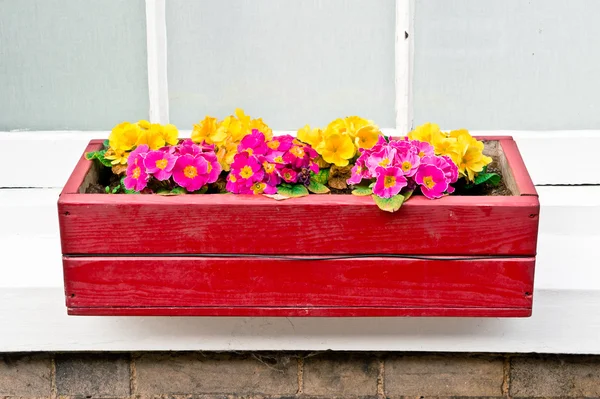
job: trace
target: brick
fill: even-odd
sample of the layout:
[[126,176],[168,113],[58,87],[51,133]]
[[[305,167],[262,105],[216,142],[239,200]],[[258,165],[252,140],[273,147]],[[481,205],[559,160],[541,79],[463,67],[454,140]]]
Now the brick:
[[303,383],[303,393],[309,395],[335,397],[372,396],[377,395],[377,380],[379,372],[379,363],[376,357],[367,355],[337,353],[333,354],[325,353],[320,355],[309,357],[304,360]]
[[491,396],[502,396],[502,388],[504,376],[504,359],[499,357],[484,357],[457,355],[431,356],[419,355],[392,356],[385,361],[384,388],[386,395],[391,398],[406,396],[472,396],[476,397]]
[[101,397],[121,397],[130,395],[130,361],[128,355],[112,354],[61,354],[56,356],[56,383],[58,395],[73,396],[85,396],[94,398]]
[[0,396],[22,396],[33,397],[50,396],[52,387],[51,376],[51,358],[47,355],[4,355],[0,357]]
[[600,397],[600,357],[574,356],[563,355],[565,356],[550,355],[552,356],[514,357],[511,362],[511,394],[515,397],[530,397],[534,396],[541,397],[551,396],[564,397]]
[[200,394],[235,394],[292,395],[298,391],[297,361],[295,357],[279,355],[244,355],[205,353],[188,353],[184,354],[145,354],[134,360],[137,374],[137,394],[148,395],[175,394],[179,395]]

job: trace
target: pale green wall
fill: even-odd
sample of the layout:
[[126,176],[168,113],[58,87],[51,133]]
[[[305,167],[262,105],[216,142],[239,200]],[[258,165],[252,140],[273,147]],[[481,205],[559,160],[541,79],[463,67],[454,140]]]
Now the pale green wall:
[[109,129],[121,120],[134,120],[148,117],[148,96],[145,9],[144,0],[0,0],[0,130],[26,129],[40,130],[80,129],[84,130]]
[[416,0],[415,28],[414,91],[414,115],[416,124],[434,120],[445,128],[555,130],[560,129],[600,129],[600,0]]
[[337,117],[357,114],[373,119],[383,127],[394,127],[394,58],[395,4],[393,0],[229,0],[215,1],[167,0],[168,73],[171,121],[182,128],[189,127],[207,114],[223,117],[233,112],[235,107],[242,107],[253,116],[261,116],[275,129],[296,129],[307,123],[322,125]]

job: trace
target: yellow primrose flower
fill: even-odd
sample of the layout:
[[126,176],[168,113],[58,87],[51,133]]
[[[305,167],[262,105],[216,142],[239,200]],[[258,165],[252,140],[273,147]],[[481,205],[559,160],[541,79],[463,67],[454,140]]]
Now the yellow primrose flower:
[[234,116],[230,115],[225,118],[218,126],[219,135],[224,133],[225,137],[230,137],[233,141],[238,142],[246,135],[248,131],[243,128],[241,121]]
[[224,171],[230,171],[230,165],[233,163],[234,157],[237,153],[237,147],[239,143],[231,141],[231,139],[226,140],[228,141],[222,143],[216,148],[216,152],[217,158],[221,166]]
[[136,144],[137,145],[147,144],[151,150],[155,150],[165,146],[166,142],[163,134],[163,130],[161,124],[150,124],[149,128],[145,129],[142,129],[142,133],[140,135]]
[[432,143],[433,137],[438,137],[442,134],[440,129],[438,125],[433,123],[429,123],[429,122],[417,127],[412,131],[408,133],[409,139]]
[[179,141],[178,136],[178,130],[175,125],[171,124],[167,124],[162,127],[162,134],[166,144],[170,145],[174,145],[178,144]]
[[457,157],[452,159],[458,167],[460,175],[466,176],[469,181],[474,181],[475,173],[481,172],[485,166],[492,162],[492,158],[483,155],[484,143],[473,138],[468,132],[465,134],[463,133],[458,135],[457,140],[458,152]]
[[111,160],[111,164],[114,165],[126,165],[129,154],[128,152],[118,149],[109,148],[104,154],[104,158]]
[[452,154],[458,154],[459,150],[457,146],[457,139],[452,137],[448,137],[442,133],[433,133],[430,143],[434,148],[435,155],[446,155],[452,158]]
[[129,151],[136,145],[141,134],[141,129],[137,124],[133,124],[129,122],[124,122],[119,124],[113,128],[109,137],[109,146],[114,150]]
[[312,128],[308,125],[307,125],[297,131],[297,136],[299,140],[315,148],[321,143],[323,135],[321,129],[317,128]]
[[358,129],[355,139],[355,145],[359,148],[365,149],[369,149],[373,147],[378,141],[379,137],[381,133],[379,129],[376,125],[368,125]]
[[346,133],[352,137],[350,138],[355,138],[357,135],[359,130],[369,125],[374,125],[374,122],[358,116],[349,116],[344,119],[344,123],[346,126]]
[[327,162],[335,164],[337,166],[345,166],[349,164],[349,160],[354,156],[356,149],[350,137],[346,135],[341,134],[334,131],[326,135],[316,151],[323,157],[323,159]]
[[199,143],[205,142],[208,144],[214,144],[219,143],[225,140],[227,136],[227,132],[223,129],[219,129],[219,125],[216,118],[208,116],[198,124],[194,124],[192,133],[191,138],[194,142]]

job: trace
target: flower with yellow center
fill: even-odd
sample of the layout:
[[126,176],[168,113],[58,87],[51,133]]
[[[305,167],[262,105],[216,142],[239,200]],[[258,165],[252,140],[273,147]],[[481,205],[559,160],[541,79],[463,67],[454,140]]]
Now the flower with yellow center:
[[[165,159],[164,158],[156,161],[155,166],[159,169],[163,170],[167,167],[168,163],[167,159]],[[210,166],[210,163],[209,164]]]
[[459,149],[458,156],[453,160],[459,168],[459,175],[466,176],[469,181],[474,181],[475,174],[483,171],[483,168],[487,165],[492,162],[492,158],[483,155],[484,144],[472,137],[468,133],[459,135],[457,139]]
[[221,143],[227,136],[227,132],[223,129],[218,129],[219,125],[216,118],[208,116],[206,116],[204,120],[200,121],[198,124],[194,124],[191,136],[191,138],[194,142],[199,143],[205,142],[208,144],[212,144]]
[[345,166],[349,164],[349,160],[354,156],[356,149],[350,137],[336,132],[327,133],[317,150],[326,162],[332,163],[338,166]]
[[111,164],[114,165],[126,165],[129,154],[128,152],[119,149],[115,149],[109,148],[104,155],[104,158],[111,160]]
[[396,186],[396,179],[394,176],[386,175],[384,179],[384,186],[386,189],[389,188]]
[[299,146],[294,146],[290,148],[289,152],[293,155],[298,158],[302,158],[305,156],[305,152],[303,148]]
[[307,125],[297,131],[297,136],[299,140],[315,148],[319,145],[322,140],[323,133],[321,129],[317,128],[312,128],[308,125]]
[[245,179],[248,179],[253,176],[254,173],[251,167],[247,165],[240,170],[240,176]]
[[135,145],[136,147],[139,137],[143,131],[137,124],[133,124],[129,122],[124,122],[119,124],[113,128],[109,137],[109,145],[112,150],[130,151]]
[[266,161],[264,161],[263,164],[263,168],[267,174],[272,174],[275,170],[275,164],[270,163]]
[[368,125],[359,129],[356,134],[355,140],[355,144],[358,148],[365,149],[369,149],[373,147],[378,141],[379,137],[381,133],[379,129],[376,125]]
[[178,144],[178,130],[175,125],[171,124],[167,124],[162,127],[163,140],[164,139],[167,145],[174,145]]
[[134,179],[138,179],[140,176],[141,172],[141,168],[138,166],[133,170],[132,175],[132,176]]
[[423,178],[423,183],[428,189],[432,189],[435,185],[435,183],[432,176],[427,176]]
[[262,182],[257,182],[252,185],[252,190],[255,195],[262,194],[264,191],[266,187],[266,183]]
[[186,177],[190,179],[195,178],[198,174],[197,168],[195,166],[189,165],[187,167],[186,165],[183,171],[183,172],[185,176]]

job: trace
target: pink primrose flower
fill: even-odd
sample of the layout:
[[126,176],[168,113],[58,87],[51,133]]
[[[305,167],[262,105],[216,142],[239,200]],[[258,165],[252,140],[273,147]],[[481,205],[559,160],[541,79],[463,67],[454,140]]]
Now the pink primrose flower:
[[424,196],[431,199],[441,198],[448,188],[448,183],[443,170],[436,166],[431,164],[422,164],[419,168],[415,176],[416,183],[420,185],[421,190]]
[[381,167],[381,166],[376,169],[377,175],[377,179],[373,188],[373,193],[378,196],[384,198],[390,198],[399,193],[401,189],[407,186],[408,182],[401,169],[395,166],[387,167]]
[[186,188],[189,191],[196,191],[203,187],[207,183],[208,173],[208,166],[209,164],[205,158],[200,156],[195,157],[190,154],[186,154],[179,157],[176,162],[173,172],[173,178],[176,183],[182,187]]
[[173,169],[178,158],[171,153],[158,150],[159,151],[149,151],[143,161],[143,163],[147,173],[152,175],[157,179],[161,181],[167,180],[171,177]]

